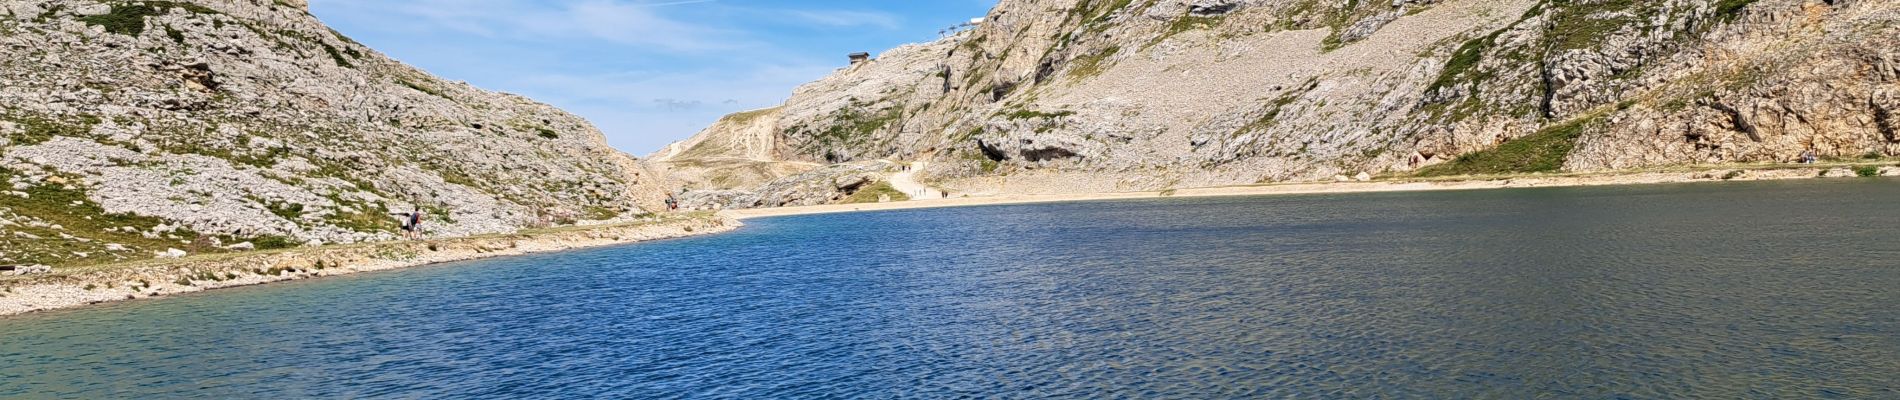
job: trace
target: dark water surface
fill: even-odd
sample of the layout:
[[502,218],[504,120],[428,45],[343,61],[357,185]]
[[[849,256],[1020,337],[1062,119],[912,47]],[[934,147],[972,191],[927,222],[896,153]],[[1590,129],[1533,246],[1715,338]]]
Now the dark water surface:
[[766,219],[725,235],[358,275],[0,319],[0,397],[448,397],[452,398],[851,397],[1760,398],[1900,398],[1900,181],[1836,181],[1130,201],[946,209]]

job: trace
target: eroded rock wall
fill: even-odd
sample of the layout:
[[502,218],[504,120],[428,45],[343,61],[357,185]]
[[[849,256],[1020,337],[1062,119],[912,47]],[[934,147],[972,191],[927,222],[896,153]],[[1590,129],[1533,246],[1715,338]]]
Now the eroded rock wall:
[[1856,0],[1484,0],[1329,2],[1306,0],[1003,0],[978,28],[933,42],[900,47],[796,90],[776,121],[791,160],[830,163],[883,159],[930,159],[932,179],[946,184],[1026,177],[1048,182],[1047,192],[1152,189],[1263,182],[1323,180],[1339,175],[1405,173],[1530,137],[1554,143],[1537,168],[1583,171],[1707,163],[1787,161],[1807,151],[1840,158],[1895,155],[1895,64],[1896,2]]
[[0,263],[66,264],[148,258],[169,248],[219,252],[238,242],[278,245],[361,242],[396,238],[396,214],[420,208],[431,215],[428,234],[450,236],[500,232],[566,220],[612,218],[658,208],[665,191],[647,167],[607,146],[600,133],[585,120],[533,100],[441,79],[393,60],[322,25],[299,1],[261,0],[123,1],[73,0],[0,0],[0,180],[1,237]]

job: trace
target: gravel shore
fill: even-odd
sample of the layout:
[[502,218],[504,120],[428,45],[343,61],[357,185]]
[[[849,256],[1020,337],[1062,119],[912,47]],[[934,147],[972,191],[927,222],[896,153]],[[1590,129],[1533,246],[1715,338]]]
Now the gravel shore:
[[0,278],[0,316],[76,307],[106,302],[161,297],[174,294],[450,262],[557,251],[726,232],[744,225],[724,216],[672,216],[655,222],[550,229],[510,234],[435,240],[343,245],[231,254],[59,269],[49,274]]
[[[1273,184],[1178,189],[1174,190],[1097,193],[1023,194],[1010,185],[984,181],[973,186],[1001,187],[997,193],[970,195],[966,197],[869,204],[851,204],[734,210],[722,211],[722,215],[737,219],[850,212],[969,206],[1174,197],[1242,196],[1413,191],[1502,189],[1513,188],[1624,185],[1740,181],[1750,181],[1858,177],[1855,167],[1867,167],[1875,164],[1844,163],[1836,165],[1795,166],[1745,165],[1737,167],[1647,172],[1622,172],[1568,175],[1531,175],[1504,177],[1470,177],[1439,180],[1402,179],[1386,180]],[[1882,166],[1878,168],[1879,176],[1900,176],[1900,167]],[[1016,179],[1024,181],[1041,183],[1033,179]],[[1048,185],[1033,185],[1045,190]]]

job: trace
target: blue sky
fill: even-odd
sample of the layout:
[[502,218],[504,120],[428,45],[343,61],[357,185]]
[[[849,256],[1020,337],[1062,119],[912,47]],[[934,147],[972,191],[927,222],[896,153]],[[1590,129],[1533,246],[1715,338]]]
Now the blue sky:
[[602,129],[615,147],[641,157],[671,142],[686,138],[727,113],[778,105],[797,85],[817,79],[845,64],[845,54],[860,51],[878,53],[901,44],[934,40],[941,29],[984,15],[997,0],[816,0],[812,1],[694,0],[310,0],[312,12],[335,29],[386,54],[450,80],[464,80],[479,87],[524,95],[584,116]]

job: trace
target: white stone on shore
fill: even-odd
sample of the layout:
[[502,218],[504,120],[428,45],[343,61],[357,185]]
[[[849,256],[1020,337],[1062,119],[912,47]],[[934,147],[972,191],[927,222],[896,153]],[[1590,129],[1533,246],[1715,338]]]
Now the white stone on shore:
[[24,266],[19,266],[11,271],[0,271],[0,275],[11,276],[48,273],[53,269],[49,266],[43,265],[28,265]]

